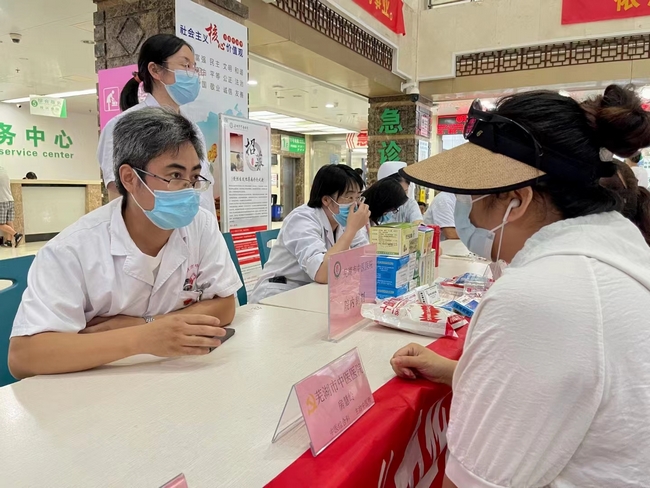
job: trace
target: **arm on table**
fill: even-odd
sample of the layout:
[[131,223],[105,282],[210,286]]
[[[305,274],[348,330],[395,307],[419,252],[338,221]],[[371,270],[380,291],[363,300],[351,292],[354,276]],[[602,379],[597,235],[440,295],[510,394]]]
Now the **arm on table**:
[[78,334],[70,332],[46,332],[29,336],[19,336],[11,338],[8,361],[12,375],[20,379],[37,375],[76,372],[90,369],[137,354],[150,354],[162,357],[208,354],[211,349],[220,346],[219,338],[226,334],[215,317],[189,314],[187,315],[168,315],[157,321],[137,327],[130,327],[93,334]]
[[423,378],[433,382],[451,386],[454,374],[458,361],[448,359],[441,356],[421,345],[412,343],[396,352],[391,361],[391,365],[396,374],[405,379],[410,379]]
[[441,229],[442,233],[446,239],[459,239],[459,237],[455,228],[456,227],[446,227],[448,228],[443,228]]

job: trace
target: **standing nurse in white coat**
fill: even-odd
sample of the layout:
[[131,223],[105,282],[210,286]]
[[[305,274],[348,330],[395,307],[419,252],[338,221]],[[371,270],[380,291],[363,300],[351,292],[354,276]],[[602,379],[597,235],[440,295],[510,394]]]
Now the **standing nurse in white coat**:
[[[184,116],[182,106],[195,101],[200,91],[200,78],[195,63],[194,51],[187,42],[171,34],[157,34],[147,39],[142,46],[139,54],[138,69],[133,78],[126,83],[120,97],[120,107],[123,113],[110,120],[101,132],[97,154],[105,184],[111,201],[120,196],[116,186],[113,155],[113,131],[118,120],[126,113],[148,107],[170,107]],[[201,194],[200,205],[212,214],[216,215],[213,192],[208,191]],[[214,185],[214,179],[205,155],[201,162],[201,175]],[[148,95],[144,101],[138,104],[138,90],[140,82]],[[195,130],[201,139],[204,154],[206,154],[205,139],[197,125],[192,120]]]
[[293,210],[286,218],[262,274],[251,295],[251,302],[256,303],[265,298],[314,282],[327,283],[329,258],[332,254],[368,244],[368,236],[365,228],[369,221],[370,211],[367,205],[359,202],[364,181],[351,167],[341,164],[324,166],[317,173],[312,184],[309,202]]

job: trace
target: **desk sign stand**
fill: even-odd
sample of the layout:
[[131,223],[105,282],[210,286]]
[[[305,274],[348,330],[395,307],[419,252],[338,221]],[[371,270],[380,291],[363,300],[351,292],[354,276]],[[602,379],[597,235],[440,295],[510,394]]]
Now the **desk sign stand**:
[[189,488],[185,477],[182,473],[177,476],[160,487],[163,488]]
[[300,425],[305,422],[309,436],[312,455],[316,456],[322,452],[375,404],[371,389],[357,349],[355,348],[299,382],[293,385],[272,439],[273,443]]
[[376,298],[377,271],[376,266],[377,257],[375,243],[365,246],[348,250],[332,255],[329,260],[328,269],[328,341],[337,342],[353,332],[373,322],[361,316],[361,306],[365,303],[374,303]]

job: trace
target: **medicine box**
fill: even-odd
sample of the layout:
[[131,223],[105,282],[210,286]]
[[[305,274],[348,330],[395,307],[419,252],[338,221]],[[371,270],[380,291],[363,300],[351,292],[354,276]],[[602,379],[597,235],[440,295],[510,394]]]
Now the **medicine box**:
[[408,288],[408,284],[398,288],[386,287],[377,287],[377,298],[382,299],[390,297],[397,297],[405,294],[409,291]]
[[422,256],[429,254],[432,250],[433,245],[434,231],[432,228],[421,226],[418,230],[418,250]]
[[404,256],[400,257],[379,255],[377,257],[377,288],[400,288],[407,284],[409,280],[409,256]]
[[377,248],[376,252],[379,254],[394,256],[404,256],[416,250],[417,246],[417,226],[409,223],[393,223],[379,226],[371,227],[370,232],[370,243],[376,244]]

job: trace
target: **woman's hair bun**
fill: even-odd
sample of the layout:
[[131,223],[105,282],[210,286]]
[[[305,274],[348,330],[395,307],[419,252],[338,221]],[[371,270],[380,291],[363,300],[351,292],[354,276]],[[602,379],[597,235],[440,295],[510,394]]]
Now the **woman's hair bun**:
[[599,144],[618,156],[625,157],[633,156],[642,148],[650,146],[650,114],[643,109],[641,101],[639,97],[631,86],[610,85],[605,90],[604,94],[583,102],[582,106],[586,114],[589,124],[595,130],[595,139]]

